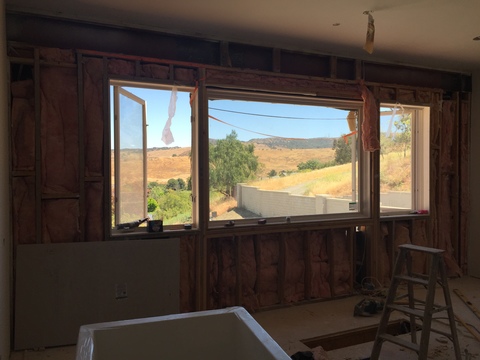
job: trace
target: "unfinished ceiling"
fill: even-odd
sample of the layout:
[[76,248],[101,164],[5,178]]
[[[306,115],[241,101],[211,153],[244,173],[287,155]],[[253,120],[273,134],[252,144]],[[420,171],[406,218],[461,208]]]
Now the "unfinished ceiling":
[[[156,30],[172,33],[275,47],[401,64],[412,64],[438,69],[459,71],[467,73],[480,68],[480,41],[472,40],[480,34],[480,0],[308,0],[239,0],[235,1],[215,0],[154,1],[150,0],[77,0],[73,1],[57,0],[6,0],[8,11],[28,12],[60,17]],[[374,52],[370,55],[363,50],[367,28],[368,17],[364,11],[371,11],[375,21],[375,41]]]

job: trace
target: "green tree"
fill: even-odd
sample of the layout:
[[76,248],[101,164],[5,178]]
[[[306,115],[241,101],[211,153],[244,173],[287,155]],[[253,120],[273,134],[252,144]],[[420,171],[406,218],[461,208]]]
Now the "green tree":
[[210,163],[210,186],[220,192],[228,196],[232,196],[234,188],[237,184],[248,180],[254,178],[259,168],[258,158],[254,153],[254,144],[248,144],[244,145],[241,141],[237,139],[237,133],[233,130],[230,135],[227,135],[225,139],[218,140],[215,145],[211,144],[209,157]]
[[277,174],[276,170],[272,169],[268,174],[268,175],[270,178],[276,176]]
[[186,183],[182,178],[178,178],[177,181],[178,185],[178,189],[182,190],[186,189]]
[[148,213],[152,213],[158,208],[158,204],[156,200],[152,198],[148,198],[147,207],[147,211]]
[[404,115],[398,120],[394,120],[394,125],[398,131],[395,135],[394,139],[394,143],[399,145],[402,149],[405,157],[406,157],[406,152],[411,146],[411,114]]
[[347,141],[345,141],[343,137],[334,140],[332,149],[335,150],[335,162],[340,165],[341,164],[350,163],[352,160],[352,154],[351,149],[352,137],[348,136],[350,137],[347,137]]
[[297,167],[299,171],[304,170],[314,170],[322,168],[322,166],[321,162],[317,159],[311,159],[309,160],[301,163],[297,165]]
[[166,189],[171,190],[178,190],[179,188],[179,184],[177,179],[173,179],[173,178],[167,181]]

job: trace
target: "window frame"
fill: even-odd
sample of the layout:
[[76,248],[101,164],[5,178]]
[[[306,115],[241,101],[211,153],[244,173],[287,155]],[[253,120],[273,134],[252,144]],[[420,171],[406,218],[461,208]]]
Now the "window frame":
[[[192,222],[187,224],[163,225],[163,232],[193,230],[199,229],[199,206],[197,201],[199,192],[198,177],[198,136],[199,132],[198,125],[199,109],[198,92],[198,88],[194,86],[181,84],[170,81],[158,81],[150,79],[130,79],[111,77],[107,80],[108,108],[108,137],[107,144],[108,154],[106,159],[108,159],[106,168],[107,175],[106,188],[109,195],[108,210],[108,218],[107,231],[111,237],[116,237],[124,235],[128,232],[128,235],[135,234],[143,235],[148,234],[159,234],[157,233],[149,233],[146,227],[140,227],[126,231],[117,229],[113,226],[112,209],[110,194],[112,194],[112,168],[111,163],[112,139],[116,136],[111,124],[114,115],[112,111],[115,103],[111,97],[113,91],[109,90],[115,86],[128,87],[133,87],[145,89],[171,91],[176,87],[178,92],[185,92],[190,93],[191,150],[191,168],[190,172],[192,187],[191,191],[192,215]],[[148,181],[145,177],[145,190],[147,190]],[[148,128],[148,120],[145,128]],[[117,166],[115,160],[113,166]],[[147,141],[147,135],[144,140]]]
[[[388,211],[382,211],[381,203],[379,205],[380,217],[398,216],[414,214],[427,214],[430,210],[430,142],[431,106],[425,105],[414,105],[386,102],[382,102],[379,109],[387,107],[389,108],[402,107],[408,112],[412,112],[411,129],[412,138],[411,143],[411,209],[403,209]],[[379,167],[382,160],[380,156],[379,163]],[[381,194],[379,194],[379,203],[381,200]]]
[[[358,211],[353,213],[316,214],[308,215],[279,216],[273,217],[243,219],[231,221],[232,220],[208,220],[208,229],[214,229],[235,226],[263,226],[266,224],[276,224],[274,225],[326,222],[359,219],[367,219],[371,218],[372,211],[371,186],[370,176],[371,170],[371,158],[369,153],[362,149],[361,141],[362,135],[363,110],[364,106],[363,101],[356,99],[349,99],[318,97],[314,94],[301,94],[279,93],[255,90],[212,87],[206,87],[206,104],[211,99],[244,100],[259,101],[259,97],[264,101],[303,105],[313,105],[335,107],[347,110],[356,109],[358,114],[356,139],[358,143],[357,154],[358,167],[357,172],[357,182],[356,186]],[[207,175],[207,187],[209,187],[209,172]],[[209,147],[206,151],[209,163]],[[210,204],[210,197],[206,200],[208,207]],[[209,129],[208,120],[210,119],[206,118],[207,123],[206,128]],[[208,105],[206,105],[207,109],[208,114]]]

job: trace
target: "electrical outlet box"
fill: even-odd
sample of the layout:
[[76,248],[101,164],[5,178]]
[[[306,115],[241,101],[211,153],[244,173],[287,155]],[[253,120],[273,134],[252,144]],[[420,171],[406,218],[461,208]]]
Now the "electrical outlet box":
[[127,283],[121,283],[115,285],[115,297],[117,300],[120,299],[124,299],[128,297],[127,287]]

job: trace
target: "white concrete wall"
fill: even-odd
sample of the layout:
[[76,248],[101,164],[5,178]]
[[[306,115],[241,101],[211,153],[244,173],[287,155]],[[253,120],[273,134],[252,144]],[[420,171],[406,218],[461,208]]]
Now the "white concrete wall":
[[470,276],[480,277],[480,263],[479,259],[480,253],[480,229],[478,223],[480,219],[480,187],[477,185],[480,184],[480,141],[477,140],[480,138],[480,68],[473,73],[473,82],[472,105],[471,113],[470,152],[470,208],[470,218],[469,216],[470,228],[468,242],[468,271]]
[[11,251],[10,218],[9,183],[9,169],[8,124],[7,67],[6,42],[5,19],[5,4],[4,0],[0,0],[0,103],[0,205],[0,246],[0,360],[8,360],[10,355],[10,285]]
[[239,207],[244,208],[257,214],[263,217],[289,216],[334,213],[342,213],[349,212],[349,206],[350,200],[333,198],[328,195],[305,196],[292,194],[282,191],[273,191],[263,190],[243,184],[237,184],[237,203]]

